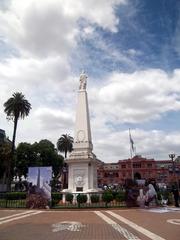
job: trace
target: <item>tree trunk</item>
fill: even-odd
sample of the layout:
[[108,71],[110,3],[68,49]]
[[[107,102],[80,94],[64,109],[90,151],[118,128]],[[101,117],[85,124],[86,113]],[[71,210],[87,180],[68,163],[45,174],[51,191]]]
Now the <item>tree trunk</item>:
[[16,132],[17,128],[18,118],[15,117],[14,122],[14,129],[13,133],[12,146],[12,155],[14,155],[15,145]]
[[12,143],[11,154],[8,165],[7,179],[8,177],[7,186],[7,191],[11,191],[11,177],[12,179],[11,169],[14,156],[15,144],[16,133],[17,127],[18,119],[16,116],[14,119],[14,125],[13,136]]

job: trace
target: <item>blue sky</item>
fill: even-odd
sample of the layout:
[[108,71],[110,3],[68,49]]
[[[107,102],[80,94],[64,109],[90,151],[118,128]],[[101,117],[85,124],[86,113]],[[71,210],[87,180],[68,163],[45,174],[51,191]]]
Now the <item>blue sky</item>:
[[128,5],[117,7],[116,14],[120,19],[120,24],[117,26],[118,30],[118,34],[110,33],[101,29],[98,30],[99,38],[102,38],[107,47],[113,48],[117,51],[121,52],[127,56],[129,50],[136,50],[138,54],[134,57],[136,63],[132,64],[123,63],[122,58],[120,61],[114,58],[108,59],[106,52],[103,52],[98,46],[96,40],[88,39],[82,42],[79,47],[87,52],[90,59],[90,65],[88,60],[88,67],[80,58],[78,63],[86,68],[92,69],[94,61],[99,61],[106,67],[98,69],[94,69],[93,73],[96,75],[97,73],[107,71],[112,71],[115,69],[119,69],[123,71],[130,72],[138,69],[155,68],[160,68],[171,73],[172,69],[179,67],[180,61],[179,54],[176,50],[176,35],[180,26],[179,19],[180,2],[175,0],[171,1],[164,0],[160,1],[151,0],[153,1],[129,1]]
[[17,135],[17,142],[32,142],[47,138],[55,144],[60,136],[65,133],[69,133],[73,136],[79,75],[83,68],[88,74],[88,92],[94,152],[100,160],[107,162],[113,162],[130,157],[128,131],[131,127],[131,133],[137,149],[137,153],[147,157],[158,159],[168,159],[169,152],[174,152],[179,156],[180,136],[180,5],[179,0],[101,0],[97,1],[93,0],[86,1],[80,0],[28,0],[24,1],[18,0],[0,0],[0,85],[1,89],[0,102],[0,128],[5,129],[7,134],[11,139],[13,126],[11,122],[7,122],[3,109],[3,103],[16,91],[22,91],[33,106],[30,116],[19,123]]
[[[45,183],[47,180],[48,184],[52,178],[52,168],[50,167],[39,167],[40,171],[40,186],[41,188],[43,184],[43,180]],[[38,169],[37,167],[30,167],[28,170],[28,180],[30,183],[31,181],[33,185],[37,185]]]

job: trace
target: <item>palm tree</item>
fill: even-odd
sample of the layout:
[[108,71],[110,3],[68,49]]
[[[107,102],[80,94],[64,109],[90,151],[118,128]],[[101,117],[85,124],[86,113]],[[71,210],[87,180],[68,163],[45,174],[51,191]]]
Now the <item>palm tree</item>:
[[71,135],[64,134],[58,139],[57,144],[57,148],[60,152],[64,152],[65,154],[65,160],[67,156],[67,152],[71,152],[73,148],[73,137],[69,136]]
[[[65,160],[67,156],[67,152],[71,152],[73,148],[73,137],[69,136],[71,135],[64,134],[58,139],[57,144],[57,148],[60,152],[64,152],[65,154]],[[67,178],[67,163],[64,163],[63,170],[63,188],[67,188],[68,187]]]
[[[9,120],[13,120],[14,124],[13,136],[12,141],[12,147],[11,151],[12,157],[11,161],[12,160],[14,156],[15,145],[16,133],[17,129],[17,125],[18,121],[20,118],[23,119],[27,116],[28,116],[31,109],[31,105],[22,93],[18,92],[14,93],[13,93],[12,97],[7,100],[4,104],[4,110],[7,115],[7,119]],[[11,163],[10,161],[8,168],[8,187],[10,187],[11,175]]]

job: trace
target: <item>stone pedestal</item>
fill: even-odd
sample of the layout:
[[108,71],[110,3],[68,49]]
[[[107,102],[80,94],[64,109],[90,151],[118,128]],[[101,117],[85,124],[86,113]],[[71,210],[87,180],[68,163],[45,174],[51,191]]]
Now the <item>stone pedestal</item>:
[[68,159],[67,162],[69,167],[68,188],[72,192],[88,192],[94,190],[92,189],[97,189],[97,174],[96,159],[91,158],[87,156],[87,158],[85,159]]

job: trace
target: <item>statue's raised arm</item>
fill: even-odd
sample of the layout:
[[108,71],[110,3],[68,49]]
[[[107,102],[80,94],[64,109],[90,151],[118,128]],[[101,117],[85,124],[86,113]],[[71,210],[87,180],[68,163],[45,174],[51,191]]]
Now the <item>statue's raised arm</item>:
[[79,90],[86,90],[87,80],[88,77],[87,76],[85,73],[86,72],[82,72],[80,76],[80,81]]

